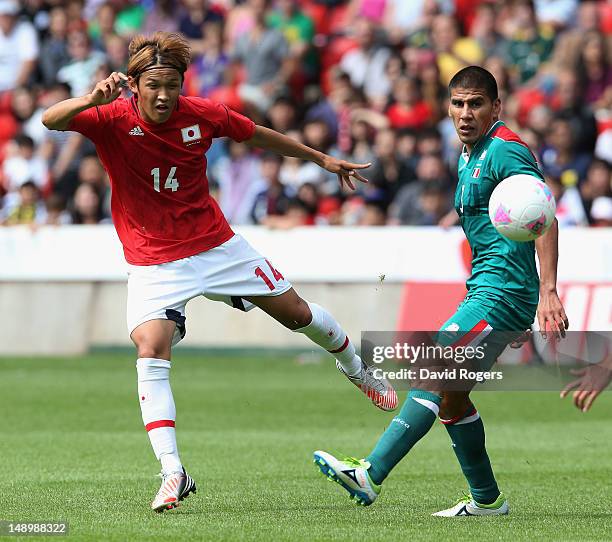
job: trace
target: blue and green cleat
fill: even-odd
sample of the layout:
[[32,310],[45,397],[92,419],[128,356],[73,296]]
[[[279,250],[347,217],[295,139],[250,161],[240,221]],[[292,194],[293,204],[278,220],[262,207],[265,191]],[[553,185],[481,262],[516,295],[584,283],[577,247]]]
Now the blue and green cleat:
[[351,499],[354,499],[357,504],[364,506],[369,506],[374,502],[380,493],[382,487],[375,484],[371,479],[368,473],[370,463],[362,459],[358,459],[351,457],[345,457],[338,459],[329,453],[322,451],[316,451],[314,454],[314,463],[319,469],[329,480],[337,483],[343,487],[349,494]]

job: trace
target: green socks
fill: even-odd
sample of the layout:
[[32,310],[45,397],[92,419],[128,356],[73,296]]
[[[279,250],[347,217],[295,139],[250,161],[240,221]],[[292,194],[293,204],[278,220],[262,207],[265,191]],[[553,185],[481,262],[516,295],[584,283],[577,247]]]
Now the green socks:
[[496,482],[485,446],[485,436],[484,425],[478,413],[475,409],[456,423],[444,424],[452,441],[454,450],[463,472],[468,482],[473,499],[480,504],[491,504],[499,497],[500,492]]
[[368,473],[373,482],[378,485],[384,480],[395,466],[428,431],[432,426],[438,414],[441,398],[436,394],[422,390],[412,389],[409,394],[398,416],[393,419],[371,453],[366,459],[371,464]]

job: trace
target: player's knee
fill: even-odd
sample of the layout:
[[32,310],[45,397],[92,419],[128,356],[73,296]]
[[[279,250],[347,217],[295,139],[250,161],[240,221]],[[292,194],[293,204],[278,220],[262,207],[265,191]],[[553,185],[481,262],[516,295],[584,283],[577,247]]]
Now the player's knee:
[[467,412],[470,407],[471,402],[469,398],[469,394],[461,392],[445,392],[443,395],[440,407],[439,417],[443,419],[452,419],[461,416]]
[[143,358],[170,359],[170,349],[167,347],[162,347],[158,345],[150,344],[145,344],[137,345],[138,358]]
[[292,303],[289,316],[284,323],[285,326],[294,331],[307,326],[312,322],[312,314],[309,306],[307,302],[298,296],[297,299]]
[[158,338],[149,336],[145,334],[136,334],[131,337],[135,344],[139,358],[143,358],[170,359],[170,345],[165,343],[167,341],[160,341]]

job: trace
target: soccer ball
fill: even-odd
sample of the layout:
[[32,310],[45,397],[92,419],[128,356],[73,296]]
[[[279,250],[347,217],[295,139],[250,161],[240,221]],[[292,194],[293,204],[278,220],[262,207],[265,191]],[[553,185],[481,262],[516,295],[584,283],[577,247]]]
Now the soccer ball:
[[489,202],[489,214],[491,221],[498,232],[511,240],[522,242],[531,241],[543,235],[550,227],[554,221],[556,206],[554,198],[550,190],[545,183],[533,176],[525,174],[517,174],[504,179],[492,192]]

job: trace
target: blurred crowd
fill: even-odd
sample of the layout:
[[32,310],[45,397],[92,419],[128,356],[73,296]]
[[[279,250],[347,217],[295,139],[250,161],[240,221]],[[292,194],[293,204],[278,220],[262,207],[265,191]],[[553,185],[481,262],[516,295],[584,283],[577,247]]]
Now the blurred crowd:
[[232,141],[216,140],[208,154],[208,173],[212,191],[231,224],[264,224],[278,229],[302,225],[453,225],[457,219],[452,204],[460,145],[448,115],[447,83],[456,71],[469,64],[480,64],[496,75],[503,106],[502,119],[525,140],[536,154],[558,202],[558,218],[561,226],[612,226],[612,1],[543,0],[53,0],[0,0],[0,224],[93,224],[110,222],[108,178],[90,142],[77,133],[49,131],[41,123],[42,110],[63,99],[84,94],[112,71],[126,71],[128,44],[133,35],[161,30],[182,32],[193,48],[193,62],[185,77],[184,94],[220,100],[257,121],[329,154],[372,165],[365,173],[370,182],[351,192],[340,189],[337,178],[313,164],[258,151]]

